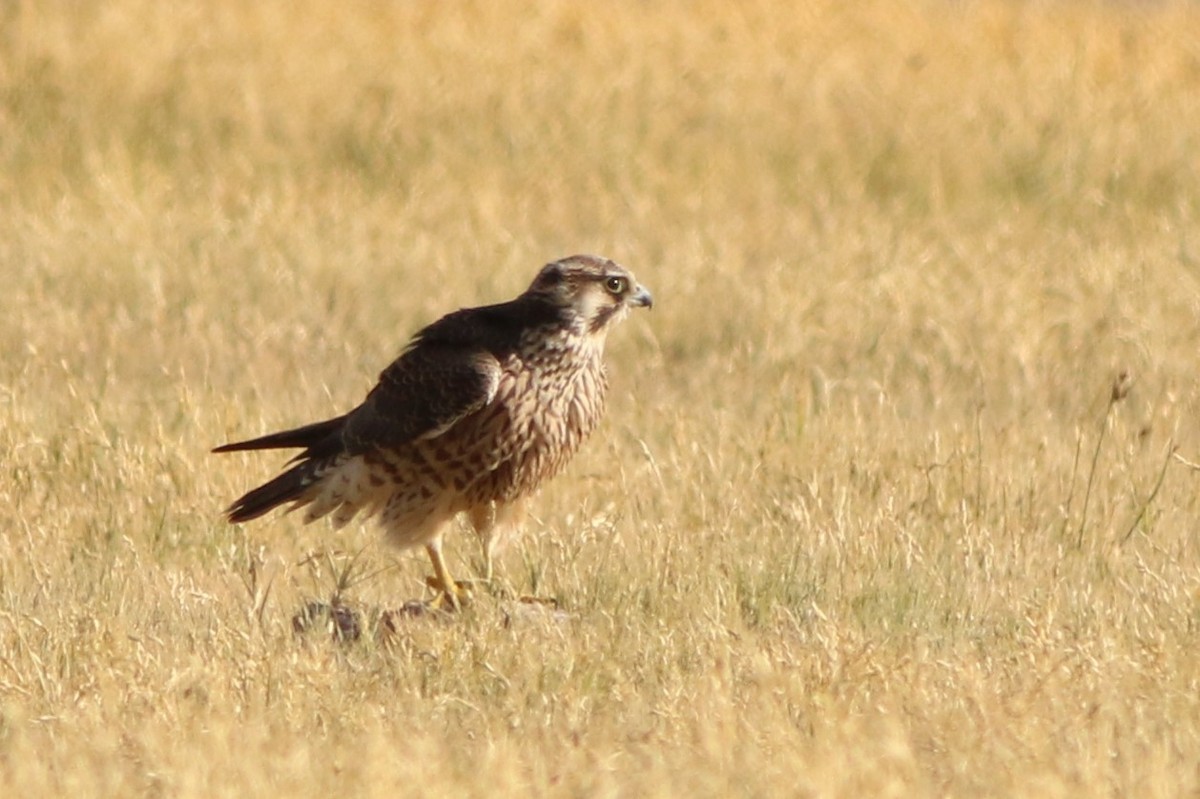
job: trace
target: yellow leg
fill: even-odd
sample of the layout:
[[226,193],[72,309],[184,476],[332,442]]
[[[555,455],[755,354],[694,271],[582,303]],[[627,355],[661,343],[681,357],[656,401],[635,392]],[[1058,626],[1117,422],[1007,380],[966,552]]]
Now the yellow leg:
[[490,586],[493,574],[493,557],[494,541],[491,535],[497,524],[498,518],[497,507],[495,503],[489,502],[472,508],[469,512],[468,516],[481,544],[484,566],[481,582]]
[[509,504],[501,504],[494,502],[485,503],[469,510],[468,516],[481,544],[483,559],[483,573],[481,582],[490,586],[495,590],[497,586],[493,585],[495,558],[517,531],[525,517],[527,501],[523,498]]
[[493,555],[492,548],[485,544],[483,547],[484,569],[482,580],[484,584],[491,585],[493,578]]
[[467,597],[467,593],[452,579],[446,566],[441,549],[441,541],[439,539],[425,546],[432,563],[435,575],[426,581],[429,586],[441,592],[443,601],[450,610],[457,611],[461,610],[462,604]]
[[[525,498],[507,505],[491,502],[470,509],[468,515],[482,545],[483,571],[482,581],[493,595],[506,599],[512,599],[515,595],[514,589],[501,578],[497,580],[494,573],[494,558],[520,526],[526,514],[527,504]],[[557,599],[527,596],[516,596],[517,602],[558,607]],[[478,581],[468,581],[473,584]]]

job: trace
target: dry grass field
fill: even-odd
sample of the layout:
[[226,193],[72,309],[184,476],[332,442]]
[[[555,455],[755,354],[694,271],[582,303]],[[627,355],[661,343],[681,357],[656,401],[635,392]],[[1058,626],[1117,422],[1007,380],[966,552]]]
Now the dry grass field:
[[[1200,200],[1200,6],[1181,2],[549,2],[518,8],[486,2],[13,2],[0,4],[0,796],[1198,796],[1200,787]],[[302,526],[294,515],[229,527],[219,510],[280,465],[279,455],[210,456],[212,445],[332,415],[355,405],[412,331],[450,309],[513,297],[544,261],[584,250],[626,263],[656,295],[653,313],[633,315],[609,341],[612,399],[605,423],[569,469],[538,496],[524,537],[504,554],[503,571],[516,590],[556,596],[564,613],[523,615],[485,595],[456,618],[381,621],[377,611],[423,595],[424,554],[390,552],[372,527]],[[338,643],[322,627],[297,635],[291,617],[308,602],[336,598],[362,613],[363,637]],[[462,530],[447,539],[452,564],[469,572],[477,544]]]

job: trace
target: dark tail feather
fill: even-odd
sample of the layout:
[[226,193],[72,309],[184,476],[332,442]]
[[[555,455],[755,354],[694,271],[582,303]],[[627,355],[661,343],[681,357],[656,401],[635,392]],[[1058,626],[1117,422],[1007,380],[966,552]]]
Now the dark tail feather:
[[238,498],[225,512],[230,522],[239,523],[260,517],[279,505],[299,500],[312,484],[318,471],[342,449],[340,432],[347,416],[331,419],[245,441],[227,444],[214,449],[213,453],[282,448],[305,448],[292,461],[298,463],[270,481]]
[[231,523],[246,522],[264,515],[279,505],[301,499],[306,490],[313,484],[313,475],[320,462],[306,461],[291,468],[265,484],[250,491],[235,501],[226,509],[225,514]]
[[238,451],[285,448],[305,448],[309,451],[305,456],[324,454],[316,451],[318,446],[336,437],[347,417],[344,415],[336,418],[244,441],[221,445],[212,450],[213,454]]

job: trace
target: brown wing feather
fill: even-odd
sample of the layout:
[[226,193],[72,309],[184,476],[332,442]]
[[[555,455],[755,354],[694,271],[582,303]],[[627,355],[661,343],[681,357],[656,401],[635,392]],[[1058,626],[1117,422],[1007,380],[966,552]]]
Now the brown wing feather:
[[494,398],[500,375],[499,361],[490,353],[440,345],[418,345],[408,351],[382,373],[379,382],[363,403],[348,416],[342,432],[342,441],[347,453],[352,454],[398,446],[418,439],[438,435],[459,420],[484,407]]
[[495,398],[501,374],[500,358],[517,346],[521,331],[530,322],[552,318],[556,311],[524,296],[508,303],[462,310],[450,314],[420,331],[400,356],[381,373],[379,381],[361,405],[343,417],[217,448],[219,452],[269,448],[304,447],[286,472],[237,499],[226,511],[232,521],[253,519],[286,502],[306,502],[329,468],[344,457],[401,446],[410,442],[439,435],[460,420],[485,407]]

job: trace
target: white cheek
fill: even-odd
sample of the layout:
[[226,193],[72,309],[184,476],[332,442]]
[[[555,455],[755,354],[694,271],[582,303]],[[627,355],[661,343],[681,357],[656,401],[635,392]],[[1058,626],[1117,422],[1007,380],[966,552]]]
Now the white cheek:
[[607,304],[607,298],[594,291],[586,291],[578,298],[577,307],[582,318],[590,321],[594,318],[601,308],[602,304]]

